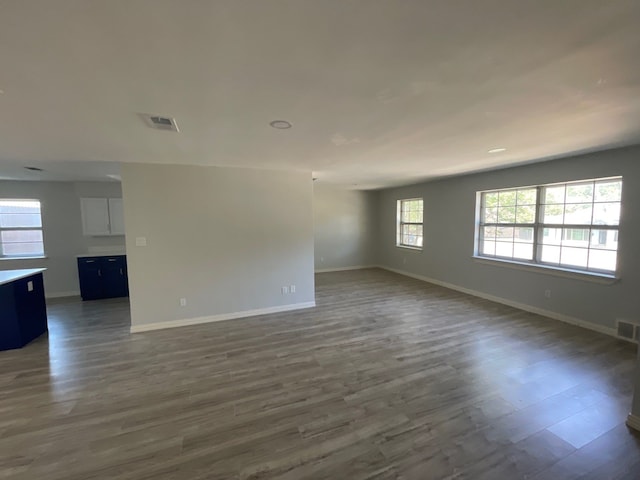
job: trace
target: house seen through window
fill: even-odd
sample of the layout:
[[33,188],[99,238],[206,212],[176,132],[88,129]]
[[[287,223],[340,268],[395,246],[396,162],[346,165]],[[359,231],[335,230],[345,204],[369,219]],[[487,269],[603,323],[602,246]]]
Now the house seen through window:
[[573,182],[479,192],[479,210],[477,255],[564,268],[613,274],[616,270],[618,243],[618,233],[621,205],[622,178],[616,177]]
[[44,252],[41,212],[40,202],[36,200],[24,199],[0,199],[0,258],[42,256]]

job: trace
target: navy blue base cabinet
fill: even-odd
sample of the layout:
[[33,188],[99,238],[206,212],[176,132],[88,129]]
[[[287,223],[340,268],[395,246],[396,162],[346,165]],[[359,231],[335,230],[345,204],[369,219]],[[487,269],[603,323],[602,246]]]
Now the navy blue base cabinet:
[[0,350],[6,350],[20,348],[46,332],[47,332],[47,315],[42,272],[0,285]]
[[128,281],[126,259],[126,255],[114,255],[116,256],[88,257],[78,258],[78,269],[81,294],[83,300],[89,300],[120,297],[124,297],[128,296]]

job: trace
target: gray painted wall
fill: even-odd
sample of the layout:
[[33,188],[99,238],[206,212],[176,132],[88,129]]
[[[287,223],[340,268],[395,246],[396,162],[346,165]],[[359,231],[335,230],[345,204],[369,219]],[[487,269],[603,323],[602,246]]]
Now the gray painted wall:
[[314,222],[314,245],[315,267],[316,271],[371,265],[375,264],[374,249],[376,228],[375,228],[377,212],[374,207],[374,192],[368,192],[349,190],[314,182],[313,210]]
[[85,196],[121,197],[121,184],[114,182],[46,182],[24,181],[0,181],[0,198],[21,198],[38,199],[41,203],[45,252],[47,258],[23,260],[0,260],[0,270],[6,270],[28,268],[47,268],[44,277],[46,294],[50,296],[79,294],[76,255],[88,252],[93,249],[124,247],[124,236],[106,237],[84,237],[82,231],[80,204],[80,197]]
[[[132,326],[205,317],[314,302],[312,181],[310,173],[284,172],[250,169],[161,165],[123,164],[121,171],[124,199]],[[296,284],[296,293],[282,295],[281,286]],[[147,247],[136,247],[136,237],[146,237]],[[181,297],[187,298],[187,305],[182,307],[178,304]]]
[[[461,287],[585,321],[601,327],[613,328],[618,317],[640,322],[640,305],[637,300],[640,289],[640,256],[637,249],[640,244],[640,218],[636,207],[640,205],[640,147],[620,149],[495,171],[452,178],[410,186],[379,191],[378,196],[380,215],[378,253],[378,260],[381,265],[442,281]],[[623,209],[620,227],[618,260],[620,281],[612,285],[603,285],[580,280],[549,275],[543,271],[533,272],[480,263],[473,260],[474,244],[476,192],[481,190],[522,186],[609,176],[623,175]],[[414,251],[396,247],[396,200],[410,197],[424,197],[425,246],[423,251]],[[544,298],[545,289],[552,289],[552,298]]]

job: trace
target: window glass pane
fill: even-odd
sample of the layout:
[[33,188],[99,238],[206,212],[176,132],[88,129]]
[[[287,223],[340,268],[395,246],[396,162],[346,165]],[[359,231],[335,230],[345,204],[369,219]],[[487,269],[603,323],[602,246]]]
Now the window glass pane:
[[544,204],[561,204],[565,202],[565,188],[564,184],[559,186],[544,187]]
[[541,261],[545,263],[559,264],[560,260],[560,246],[542,245],[541,250]]
[[535,206],[518,206],[516,209],[516,223],[535,223]]
[[482,238],[487,239],[494,239],[496,235],[496,227],[483,227],[481,231]]
[[541,206],[542,212],[542,222],[548,224],[560,224],[564,223],[564,205],[552,204],[550,205],[545,205]]
[[593,181],[588,183],[580,184],[571,184],[567,185],[566,190],[566,203],[592,203],[593,199]]
[[10,255],[14,256],[23,255],[40,255],[44,253],[43,244],[40,242],[36,242],[32,243],[3,243],[2,248],[3,254],[8,256]]
[[498,207],[498,223],[515,223],[515,219],[516,207]]
[[535,205],[537,196],[537,189],[533,188],[531,189],[517,190],[517,205]]
[[587,248],[589,245],[589,229],[563,229],[563,234],[562,245],[574,247],[578,247]]
[[583,248],[579,248],[567,247],[563,246],[561,249],[561,259],[560,263],[563,265],[585,268],[587,267],[588,250]]
[[499,206],[515,206],[516,202],[516,198],[517,190],[510,190],[508,191],[503,191],[499,192]]
[[541,243],[547,245],[560,245],[562,241],[562,229],[550,228],[544,228]]
[[515,243],[513,247],[513,257],[518,259],[531,260],[533,259],[533,244],[519,243]]
[[515,228],[514,235],[514,239],[516,242],[527,243],[533,243],[533,233],[534,231],[532,227],[519,227]]
[[495,241],[483,241],[482,244],[481,253],[487,255],[495,255]]
[[588,268],[591,269],[602,270],[614,272],[616,268],[617,252],[613,251],[603,250],[590,250],[589,255]]
[[0,240],[4,243],[11,243],[34,242],[42,242],[43,239],[41,230],[5,230],[0,233]]
[[5,213],[0,215],[0,227],[41,227],[41,219],[40,214],[22,213]]
[[597,230],[595,229],[591,231],[591,238],[590,247],[593,249],[600,249],[617,250],[618,243],[617,236],[617,230]]
[[498,219],[498,209],[494,207],[495,208],[486,208],[484,209],[483,218],[483,222],[486,223],[497,223]]
[[496,207],[498,204],[498,193],[496,192],[492,192],[490,193],[485,193],[482,195],[483,199],[483,207]]
[[0,200],[0,214],[5,213],[29,213],[40,214],[40,202],[32,200]]
[[594,205],[593,218],[593,225],[619,225],[620,209],[621,204],[616,202],[617,203],[598,203]]
[[497,227],[496,230],[496,236],[498,240],[507,240],[511,241],[513,240],[514,232],[514,228],[512,227]]
[[498,256],[507,257],[511,258],[513,255],[513,243],[509,242],[502,242],[498,241],[497,243],[496,241],[496,255]]
[[621,201],[621,192],[622,182],[619,180],[615,181],[606,181],[596,182],[595,187],[595,202]]
[[591,224],[593,205],[590,203],[586,204],[567,204],[565,207],[564,224]]

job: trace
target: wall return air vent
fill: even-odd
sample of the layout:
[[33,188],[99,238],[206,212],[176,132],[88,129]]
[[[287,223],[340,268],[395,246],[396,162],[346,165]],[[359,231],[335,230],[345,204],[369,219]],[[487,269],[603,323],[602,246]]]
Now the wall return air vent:
[[617,331],[616,333],[618,337],[631,341],[638,342],[640,341],[640,325],[631,322],[618,319],[616,322]]
[[140,114],[145,121],[146,124],[152,128],[160,130],[165,130],[170,131],[179,132],[179,130],[175,119],[171,117],[164,116],[152,114]]

